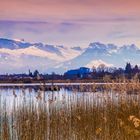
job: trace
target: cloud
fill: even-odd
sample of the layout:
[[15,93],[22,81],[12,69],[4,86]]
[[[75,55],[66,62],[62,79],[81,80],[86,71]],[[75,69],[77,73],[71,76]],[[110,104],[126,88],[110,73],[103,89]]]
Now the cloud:
[[23,20],[32,21],[40,21],[59,22],[79,20],[83,19],[88,21],[88,19],[94,19],[91,21],[95,21],[99,20],[101,21],[114,20],[122,21],[131,20],[137,20],[132,18],[134,17],[139,18],[138,15],[140,15],[140,1],[138,0],[108,0],[101,0],[103,1],[97,0],[46,0],[3,0],[5,1],[1,1],[0,8],[0,18],[4,20],[18,20],[25,21]]
[[90,42],[97,41],[121,43],[124,44],[123,42],[132,41],[131,43],[137,43],[140,32],[138,29],[140,28],[140,0],[78,0],[19,0],[5,0],[1,1],[0,8],[0,36],[8,38],[24,38],[27,40],[37,42],[39,41],[49,43],[79,45],[84,45]]

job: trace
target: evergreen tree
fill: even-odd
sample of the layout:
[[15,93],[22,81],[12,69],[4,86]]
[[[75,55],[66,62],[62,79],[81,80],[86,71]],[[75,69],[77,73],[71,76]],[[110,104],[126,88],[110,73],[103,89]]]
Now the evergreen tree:
[[32,77],[33,75],[31,71],[30,70],[29,68],[29,76]]
[[131,74],[132,72],[132,67],[130,63],[127,63],[125,69],[125,73],[127,74]]
[[135,74],[139,72],[139,70],[138,65],[134,65],[136,66],[133,68],[133,73]]
[[38,70],[35,70],[33,76],[36,77],[40,74],[39,73]]

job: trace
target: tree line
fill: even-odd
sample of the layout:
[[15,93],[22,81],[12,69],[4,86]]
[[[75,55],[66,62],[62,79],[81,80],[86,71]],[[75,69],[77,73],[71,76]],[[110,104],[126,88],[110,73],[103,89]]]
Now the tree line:
[[14,74],[0,75],[0,81],[9,81],[13,82],[17,81],[26,82],[43,81],[52,80],[50,81],[57,80],[86,80],[84,79],[91,80],[99,80],[101,81],[105,79],[113,79],[111,80],[118,79],[131,79],[135,77],[136,78],[140,80],[140,67],[137,65],[134,66],[130,63],[126,63],[125,67],[124,68],[108,67],[107,67],[103,64],[99,65],[97,68],[93,66],[92,69],[86,68],[87,67],[82,67],[78,69],[70,70],[67,71],[63,74],[57,74],[53,72],[50,74],[43,74],[36,70],[32,72],[29,70],[30,71],[26,74]]

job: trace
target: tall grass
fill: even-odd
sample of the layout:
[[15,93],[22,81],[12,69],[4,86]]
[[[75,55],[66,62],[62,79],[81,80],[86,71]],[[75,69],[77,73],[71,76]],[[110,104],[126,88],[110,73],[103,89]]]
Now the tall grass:
[[[138,89],[139,89],[138,83],[132,81],[132,83],[126,84],[113,85],[108,84],[101,86],[93,85],[92,88],[88,86],[80,86],[78,89],[82,92],[79,92],[75,86],[70,88],[74,90],[68,93],[67,90],[52,92],[38,91],[34,94],[32,89],[26,90],[24,88],[20,90],[21,94],[19,95],[15,89],[13,89],[13,93],[12,105],[9,106],[6,98],[2,98],[3,94],[1,91],[0,98],[0,140],[140,140],[140,97]],[[131,91],[131,94],[128,94],[128,91]],[[88,91],[84,92],[86,88]]]

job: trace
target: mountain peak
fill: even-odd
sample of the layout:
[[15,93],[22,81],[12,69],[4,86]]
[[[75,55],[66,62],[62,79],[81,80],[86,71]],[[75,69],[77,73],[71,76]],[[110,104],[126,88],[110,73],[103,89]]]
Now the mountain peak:
[[96,49],[104,48],[105,47],[106,49],[106,45],[102,43],[98,42],[94,42],[89,44],[89,48],[98,48]]
[[132,45],[123,45],[120,49],[120,50],[127,51],[132,51],[130,50],[135,51],[136,51],[140,50],[135,44],[130,44]]
[[16,40],[8,39],[0,38],[0,48],[4,48],[14,50],[15,49],[26,48],[30,46],[32,46],[32,44],[30,43],[25,42],[22,40]]

